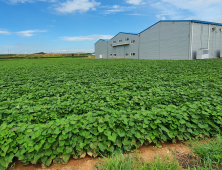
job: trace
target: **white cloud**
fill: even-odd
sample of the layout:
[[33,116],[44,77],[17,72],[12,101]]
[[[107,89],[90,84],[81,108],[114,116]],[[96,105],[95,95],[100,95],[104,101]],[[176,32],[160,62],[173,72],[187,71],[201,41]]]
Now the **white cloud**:
[[222,1],[220,0],[180,0],[181,2],[181,4],[180,4],[174,0],[162,0],[169,3],[177,7],[178,8],[183,9],[188,11],[193,15],[191,15],[184,19],[193,19],[211,21],[218,22],[222,22]]
[[222,1],[220,0],[163,0],[161,1],[169,3],[177,7],[182,9],[186,9],[191,10],[195,8],[195,9],[197,8],[201,9],[201,7],[208,7],[213,4],[215,4],[222,3]]
[[0,34],[8,35],[12,35],[11,34],[8,30],[4,29],[0,29]]
[[50,2],[55,2],[58,0],[8,0],[8,3],[14,4],[19,3],[27,3],[25,2],[33,3],[37,1],[41,1]]
[[133,14],[126,14],[126,15],[139,16],[143,15],[144,14],[139,14],[135,13]]
[[71,37],[60,37],[62,40],[67,41],[82,41],[89,40],[89,41],[101,39],[110,39],[114,36],[112,35],[88,35],[90,36],[85,36]]
[[139,5],[144,4],[143,0],[125,0],[126,3],[134,5]]
[[161,19],[162,20],[166,20],[166,17],[163,16]]
[[215,22],[222,22],[222,0],[160,0],[154,3],[150,2],[151,7],[153,7],[159,9],[159,14],[155,16],[159,19],[186,19],[203,20]]
[[90,10],[96,10],[96,7],[100,5],[100,2],[96,2],[95,0],[74,0],[70,1],[68,0],[67,2],[61,3],[56,6],[55,10],[61,13],[72,13],[77,11],[80,12],[86,12]]
[[113,7],[107,7],[110,8],[110,9],[103,11],[102,14],[111,14],[119,12],[132,11],[130,10],[135,9],[135,7],[131,7],[133,6],[129,7],[116,5],[111,6]]
[[48,31],[46,30],[28,30],[24,31],[16,32],[17,35],[31,37],[29,36],[34,36],[35,34],[33,33],[46,32]]
[[67,50],[52,50],[52,52],[67,52]]

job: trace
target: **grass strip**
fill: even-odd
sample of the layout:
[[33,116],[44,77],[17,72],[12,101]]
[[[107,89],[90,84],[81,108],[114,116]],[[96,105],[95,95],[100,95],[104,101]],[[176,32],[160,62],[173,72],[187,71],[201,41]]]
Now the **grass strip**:
[[200,160],[204,167],[205,168],[217,169],[221,169],[222,167],[222,137],[221,135],[217,135],[217,136],[209,140],[199,141],[194,141],[190,142],[189,147],[193,150],[195,154]]

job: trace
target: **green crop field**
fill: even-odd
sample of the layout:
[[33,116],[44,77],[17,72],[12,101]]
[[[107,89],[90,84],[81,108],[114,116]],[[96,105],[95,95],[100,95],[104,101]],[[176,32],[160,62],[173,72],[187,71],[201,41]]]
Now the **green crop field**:
[[53,161],[65,162],[71,157],[77,158],[85,157],[86,154],[95,157],[101,154],[107,155],[119,149],[126,153],[133,148],[137,148],[143,144],[147,145],[152,142],[158,145],[165,141],[187,140],[193,138],[200,138],[208,136],[213,136],[220,133],[222,129],[222,61],[218,59],[208,60],[180,61],[159,61],[122,59],[118,60],[94,60],[63,58],[60,59],[16,60],[0,60],[0,169],[6,169],[16,156],[24,164],[44,163],[48,167]]

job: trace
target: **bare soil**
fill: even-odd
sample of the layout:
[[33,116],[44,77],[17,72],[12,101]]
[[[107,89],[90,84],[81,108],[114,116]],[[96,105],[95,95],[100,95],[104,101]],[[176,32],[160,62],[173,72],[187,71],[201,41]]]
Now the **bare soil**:
[[[161,147],[157,148],[155,148],[153,144],[152,144],[148,146],[144,146],[140,147],[137,151],[145,162],[148,163],[156,157],[160,159],[164,156],[168,156],[170,158],[176,157],[179,163],[183,168],[187,168],[188,166],[193,167],[195,164],[196,157],[192,155],[192,153],[186,144],[180,143],[180,142],[173,144],[169,142],[165,143],[163,143]],[[14,164],[14,167],[8,169],[15,170],[44,170],[42,169],[49,170],[91,170],[95,169],[95,166],[98,161],[98,158],[93,158],[87,155],[84,159],[80,159],[76,160],[72,158],[68,161],[66,165],[62,164],[52,164],[50,167],[44,168],[39,164],[35,165],[22,165],[22,163],[17,160]],[[131,153],[133,154],[131,155],[135,154],[137,153]]]

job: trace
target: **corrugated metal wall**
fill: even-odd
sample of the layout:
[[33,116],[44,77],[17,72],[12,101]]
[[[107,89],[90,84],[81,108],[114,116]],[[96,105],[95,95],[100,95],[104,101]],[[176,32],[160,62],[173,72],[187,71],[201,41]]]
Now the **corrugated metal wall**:
[[95,58],[100,58],[100,55],[102,55],[102,58],[107,58],[107,49],[108,41],[99,40],[95,45]]
[[124,50],[125,52],[124,46],[119,46],[115,47],[112,48],[116,48],[115,52],[116,50],[116,58],[124,58],[124,53],[125,55]]
[[[220,30],[222,26],[214,25],[210,25],[206,23],[192,23],[188,21],[174,22],[166,22],[162,21],[151,27],[138,35],[129,34],[125,33],[120,33],[110,40],[106,46],[107,42],[102,40],[98,41],[95,45],[95,52],[96,58],[99,58],[99,55],[103,55],[103,58],[118,58],[151,59],[168,59],[181,60],[196,59],[197,51],[201,48],[205,48],[210,50],[209,58],[216,58],[220,56],[222,57],[222,33]],[[131,40],[135,40],[134,44],[125,45],[113,47],[112,45],[115,40],[117,45],[125,42],[125,38],[129,38],[129,43]],[[215,31],[211,31],[213,27],[217,27]],[[135,53],[135,56],[130,56],[131,53]],[[116,54],[116,56],[110,56],[110,54]],[[108,47],[108,57],[107,54],[107,45]],[[126,53],[130,54],[126,57]],[[120,43],[119,40],[123,41]]]
[[183,60],[187,60],[189,57],[189,41],[190,27],[189,22],[160,22],[140,34],[140,59],[168,59]]
[[145,31],[140,34],[140,45],[139,54],[140,54],[139,58],[142,59],[160,59],[160,55],[159,51],[160,47],[160,33],[159,35],[160,29],[160,25],[159,23],[157,24]]
[[[209,50],[210,53],[209,57],[212,58],[216,58],[220,57],[220,53],[222,52],[221,49],[222,51],[222,32],[219,31],[220,28],[222,28],[222,26],[212,25],[210,25],[210,37]],[[217,31],[211,31],[211,29],[214,27],[218,28],[215,30]]]
[[[108,58],[128,58],[138,59],[138,35],[128,34],[123,33],[119,33],[118,35],[111,39],[108,43]],[[116,44],[121,44],[124,43],[126,38],[129,38],[129,45],[124,45],[118,46],[112,47],[114,46],[109,46],[113,44],[113,41],[116,41],[115,45]],[[131,40],[135,40],[135,43],[131,44]],[[131,53],[135,53],[135,56],[130,56]],[[120,43],[119,42],[119,40],[122,40],[122,42]],[[127,53],[130,55],[126,56],[126,54]],[[114,56],[113,55],[114,54],[116,54],[116,57]],[[112,55],[111,57],[110,54],[112,54]]]
[[[196,56],[198,49],[204,48],[209,49],[209,57],[212,58],[216,58],[220,56],[220,54],[222,47],[222,32],[219,31],[220,28],[222,28],[222,26],[213,25],[198,23],[193,23],[193,36],[192,53],[193,57],[191,58],[196,59]],[[213,26],[217,28],[217,31],[212,31]],[[209,42],[209,46],[208,48],[208,44]]]
[[160,25],[160,59],[168,59],[181,60],[185,60],[189,59],[189,42],[190,26],[189,22],[161,22]]

